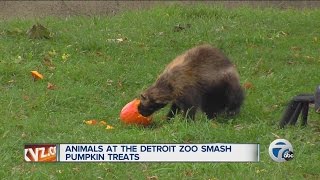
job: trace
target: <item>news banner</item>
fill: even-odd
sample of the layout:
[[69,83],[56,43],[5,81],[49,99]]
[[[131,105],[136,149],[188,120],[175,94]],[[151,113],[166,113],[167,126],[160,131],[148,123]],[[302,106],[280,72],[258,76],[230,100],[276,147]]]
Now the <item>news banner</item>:
[[216,143],[212,144],[26,144],[24,148],[24,159],[28,162],[259,162],[259,155],[260,153],[259,144],[231,144]]

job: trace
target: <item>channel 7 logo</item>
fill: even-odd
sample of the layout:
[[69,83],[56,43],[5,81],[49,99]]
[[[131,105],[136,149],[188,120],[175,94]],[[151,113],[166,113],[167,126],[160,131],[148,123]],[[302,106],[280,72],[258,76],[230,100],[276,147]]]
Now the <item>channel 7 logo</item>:
[[290,142],[284,139],[276,139],[270,144],[269,149],[269,154],[272,159],[277,162],[283,162],[291,160],[294,158],[293,149],[293,148]]
[[57,161],[56,150],[56,145],[54,144],[30,144],[24,146],[24,158],[26,162],[53,162]]

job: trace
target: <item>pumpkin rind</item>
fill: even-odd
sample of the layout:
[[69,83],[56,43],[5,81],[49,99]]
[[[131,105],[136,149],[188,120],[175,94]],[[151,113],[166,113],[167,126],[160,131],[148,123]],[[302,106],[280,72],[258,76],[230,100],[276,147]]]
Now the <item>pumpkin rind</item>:
[[136,124],[145,125],[145,126],[150,124],[151,122],[151,117],[145,117],[138,112],[138,105],[140,104],[140,100],[138,99],[134,99],[134,100],[125,105],[121,111],[120,116],[121,121],[125,123],[126,124]]

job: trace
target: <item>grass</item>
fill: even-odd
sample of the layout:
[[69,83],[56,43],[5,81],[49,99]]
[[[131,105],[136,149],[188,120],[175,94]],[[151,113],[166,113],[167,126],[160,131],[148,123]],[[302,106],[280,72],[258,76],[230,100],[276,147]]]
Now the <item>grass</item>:
[[[305,127],[298,126],[279,129],[277,125],[287,102],[293,96],[303,92],[312,93],[319,82],[320,57],[319,53],[320,37],[319,28],[320,10],[305,10],[253,9],[245,7],[230,9],[214,6],[196,6],[187,8],[175,5],[168,8],[159,7],[146,11],[130,11],[114,17],[69,17],[64,19],[49,17],[37,20],[9,20],[0,22],[0,90],[1,94],[0,109],[0,151],[1,161],[0,176],[4,179],[80,179],[240,179],[303,179],[320,179],[320,172],[320,125],[319,116],[310,110],[309,126]],[[154,82],[157,76],[173,58],[187,49],[205,42],[210,43],[222,49],[238,67],[242,83],[249,82],[253,83],[253,88],[246,90],[246,99],[240,115],[225,123],[221,118],[215,121],[208,120],[200,113],[195,122],[186,122],[179,116],[172,122],[162,121],[167,109],[159,111],[155,116],[154,125],[149,128],[126,126],[120,123],[118,116],[121,108]],[[23,144],[28,143],[216,143],[214,142],[237,143],[261,143],[261,161],[257,163],[54,163],[50,164],[36,163],[24,163],[23,158]],[[268,146],[278,136],[292,142],[296,159],[286,163],[277,163],[272,161],[268,154]],[[53,35],[52,39],[34,40],[28,39],[24,32],[38,21],[49,28]],[[116,128],[112,130],[84,125],[83,121],[89,119],[103,119]],[[37,70],[45,76],[44,80],[34,82],[30,75],[30,70]],[[176,24],[191,24],[191,27],[178,32],[173,32]],[[48,81],[58,87],[54,90],[47,90]],[[51,60],[52,64],[44,63],[45,58]],[[116,38],[123,38],[124,42],[117,42]]]

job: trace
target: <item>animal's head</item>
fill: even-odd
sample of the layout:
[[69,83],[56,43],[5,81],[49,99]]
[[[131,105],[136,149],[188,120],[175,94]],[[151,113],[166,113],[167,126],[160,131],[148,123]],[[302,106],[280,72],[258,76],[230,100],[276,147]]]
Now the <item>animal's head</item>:
[[169,103],[172,99],[172,92],[171,87],[165,86],[153,85],[143,93],[140,96],[140,100],[141,100],[139,105],[138,108],[139,113],[143,115],[144,116],[149,116],[155,112],[156,111],[162,108]]

